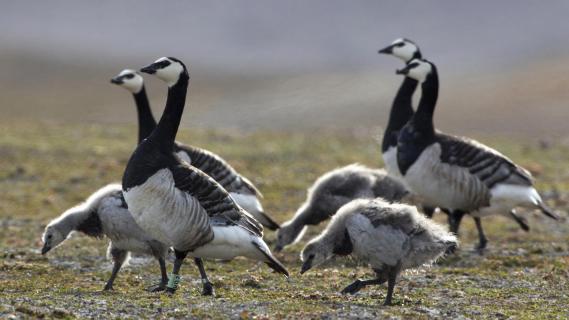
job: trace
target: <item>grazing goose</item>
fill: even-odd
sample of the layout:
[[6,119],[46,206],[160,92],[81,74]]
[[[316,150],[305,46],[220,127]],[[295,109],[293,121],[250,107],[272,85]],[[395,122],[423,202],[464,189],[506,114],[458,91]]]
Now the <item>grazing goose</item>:
[[175,148],[175,139],[184,108],[189,78],[188,72],[184,64],[177,58],[159,58],[155,63],[141,69],[142,72],[154,74],[168,84],[168,92],[165,110],[158,124],[149,137],[142,141],[131,156],[123,176],[123,194],[135,221],[152,236],[173,247],[176,258],[166,291],[174,294],[180,280],[179,272],[184,259],[189,255],[194,257],[204,284],[204,295],[213,295],[213,288],[207,277],[201,258],[230,259],[237,256],[243,256],[264,262],[276,271],[288,276],[287,270],[273,255],[263,240],[263,227],[251,216],[235,203],[233,199],[221,185],[203,172],[184,161],[177,154]]
[[[382,154],[386,169],[389,174],[400,179],[404,180],[397,164],[397,141],[399,132],[408,121],[410,120],[414,113],[412,105],[413,95],[418,85],[418,81],[410,77],[405,77],[392,104],[388,124],[383,136],[382,147]],[[411,40],[401,38],[396,40],[390,45],[380,50],[378,53],[392,55],[407,63],[416,58],[422,58],[421,52],[418,46]],[[460,223],[463,213],[459,212],[450,212],[450,210],[441,208],[441,211],[447,214],[449,219],[449,223],[453,232],[458,232]],[[517,216],[515,212],[511,210],[510,215],[520,226],[523,230],[528,231],[529,227],[526,220],[522,217]],[[436,208],[423,205],[423,211],[427,216],[431,218]],[[480,218],[473,217],[479,232],[483,234]]]
[[399,204],[390,204],[379,197],[375,199],[355,199],[341,208],[323,232],[306,245],[301,254],[302,265],[301,274],[331,258],[336,255],[352,255],[370,264],[378,277],[371,280],[357,280],[342,290],[343,294],[349,293],[354,294],[366,286],[371,285],[378,285],[388,282],[388,290],[384,304],[390,306],[397,276],[401,271],[431,263],[444,254],[446,250],[458,245],[457,238],[439,225],[420,214],[414,206]]
[[122,188],[120,184],[109,184],[92,194],[84,203],[69,209],[57,218],[50,222],[45,229],[42,239],[44,244],[41,253],[45,254],[66,240],[70,233],[74,231],[81,232],[89,236],[100,238],[106,235],[111,241],[108,248],[108,255],[114,262],[112,274],[103,290],[112,290],[114,281],[122,265],[128,258],[129,252],[151,255],[159,261],[162,279],[160,284],[154,287],[151,291],[159,291],[164,290],[168,280],[165,263],[165,257],[169,248],[165,244],[153,239],[136,224],[131,214],[128,210],[122,194]]
[[[434,129],[433,117],[438,96],[439,84],[437,69],[433,63],[422,59],[414,59],[403,69],[396,72],[420,81],[422,88],[422,94],[417,111],[400,132],[398,139],[397,154],[398,166],[408,186],[432,205],[451,209],[456,220],[450,229],[456,232],[462,215],[468,213],[477,218],[493,214],[501,214],[515,219],[514,207],[527,206],[538,208],[547,216],[555,219],[559,217],[547,207],[534,187],[531,174],[497,151],[471,139],[443,134]],[[476,220],[480,238],[479,249],[483,249],[486,245],[487,240],[483,232],[479,219]]]
[[290,221],[285,222],[277,232],[277,243],[274,251],[280,251],[286,246],[301,239],[307,225],[317,225],[333,216],[341,206],[357,198],[372,198],[381,197],[389,201],[400,201],[407,193],[406,189],[398,180],[391,178],[383,169],[373,169],[357,164],[353,164],[335,169],[326,173],[317,179],[307,192],[307,198]]
[[[280,227],[272,218],[265,213],[259,199],[263,196],[254,185],[246,178],[241,175],[220,156],[207,150],[175,142],[174,148],[179,157],[207,174],[213,178],[227,190],[237,203],[253,216],[266,227],[271,230],[275,230]],[[125,69],[110,81],[130,91],[133,95],[137,109],[138,116],[139,132],[138,143],[150,135],[156,126],[156,122],[152,114],[144,85],[143,78],[137,71]]]

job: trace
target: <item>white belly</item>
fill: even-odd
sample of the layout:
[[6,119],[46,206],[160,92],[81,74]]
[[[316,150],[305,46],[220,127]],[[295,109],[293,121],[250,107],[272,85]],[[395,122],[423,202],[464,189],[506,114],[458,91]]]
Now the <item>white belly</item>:
[[264,221],[264,217],[262,213],[264,212],[263,208],[261,204],[255,195],[249,194],[243,194],[231,192],[230,195],[237,204],[242,208],[253,216],[257,220],[262,223],[269,223]]
[[490,206],[482,208],[476,212],[473,213],[474,216],[480,217],[497,214],[505,215],[512,209],[519,206],[526,207],[530,207],[535,206],[543,200],[533,186],[523,186],[499,184],[491,189],[491,195]]
[[459,169],[440,162],[440,146],[436,144],[424,150],[420,156],[415,162],[407,171],[404,177],[406,185],[414,192],[421,196],[424,200],[426,205],[443,208],[469,210],[474,206],[473,193],[468,191],[463,186],[458,187],[456,182],[468,179],[469,175],[465,170]]
[[175,188],[172,173],[167,169],[161,169],[140,186],[133,187],[124,193],[124,197],[135,221],[145,231],[153,238],[177,249],[182,250],[191,248],[209,229],[209,217],[197,199]]
[[264,257],[260,251],[253,244],[253,242],[259,243],[259,238],[251,234],[242,228],[237,226],[213,226],[214,238],[213,240],[189,253],[190,256],[196,257],[228,260],[240,256],[242,256],[257,260],[264,260]]

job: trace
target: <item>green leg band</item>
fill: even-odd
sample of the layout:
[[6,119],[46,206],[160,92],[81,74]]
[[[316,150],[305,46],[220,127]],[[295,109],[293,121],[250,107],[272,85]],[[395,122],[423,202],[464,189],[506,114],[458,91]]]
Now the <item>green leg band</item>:
[[181,276],[176,274],[170,273],[169,276],[169,280],[167,286],[168,288],[176,290],[181,280]]

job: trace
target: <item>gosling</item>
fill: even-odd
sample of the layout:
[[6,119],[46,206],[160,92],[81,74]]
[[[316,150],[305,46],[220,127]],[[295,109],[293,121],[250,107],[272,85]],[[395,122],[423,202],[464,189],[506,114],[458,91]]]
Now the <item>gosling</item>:
[[57,218],[51,221],[46,227],[42,237],[43,243],[42,256],[66,240],[71,232],[75,231],[80,232],[92,237],[101,238],[107,236],[111,241],[108,248],[107,255],[114,263],[112,273],[103,290],[113,290],[113,283],[121,267],[129,259],[129,252],[151,255],[158,260],[161,272],[161,283],[152,287],[148,291],[163,291],[168,283],[168,278],[166,270],[165,259],[168,252],[168,246],[150,237],[137,225],[128,209],[122,194],[122,186],[118,184],[109,184],[92,194],[85,202],[67,210]]
[[368,285],[381,285],[387,281],[389,288],[383,305],[391,305],[394,287],[397,277],[403,270],[413,268],[432,263],[440,257],[449,249],[458,246],[458,242],[455,236],[447,231],[442,227],[418,212],[414,206],[399,204],[391,204],[380,198],[375,199],[360,199],[352,201],[341,208],[323,232],[318,236],[310,241],[301,252],[301,259],[303,263],[300,273],[304,273],[313,267],[319,265],[337,255],[351,255],[369,264],[376,274],[376,278],[369,280],[357,280],[342,290],[342,294],[354,294]]
[[317,225],[333,216],[343,205],[355,199],[362,198],[372,198],[381,197],[389,201],[401,201],[403,197],[408,196],[408,191],[400,181],[388,175],[384,169],[374,169],[358,164],[351,164],[328,172],[317,179],[307,192],[307,199],[300,207],[292,219],[284,223],[277,232],[277,243],[274,251],[280,251],[285,247],[301,239],[307,225]]

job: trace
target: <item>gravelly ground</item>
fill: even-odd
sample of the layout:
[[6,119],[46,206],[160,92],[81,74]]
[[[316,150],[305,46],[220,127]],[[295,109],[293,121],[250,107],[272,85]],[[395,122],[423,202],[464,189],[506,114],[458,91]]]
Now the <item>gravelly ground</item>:
[[[536,214],[527,213],[532,230],[528,233],[522,231],[512,222],[499,217],[483,220],[491,243],[482,257],[472,249],[476,241],[475,227],[467,217],[461,233],[462,248],[456,255],[448,257],[432,267],[404,273],[396,287],[394,307],[380,306],[385,294],[385,287],[369,288],[354,296],[342,296],[338,292],[356,278],[371,277],[370,270],[349,259],[339,259],[299,277],[298,255],[303,242],[293,246],[279,256],[294,276],[288,281],[249,261],[240,258],[228,263],[207,262],[206,267],[216,290],[216,298],[201,297],[197,270],[189,264],[182,269],[184,279],[178,293],[173,297],[144,291],[158,279],[158,267],[152,259],[137,256],[119,275],[113,293],[100,292],[110,272],[110,263],[105,259],[106,241],[93,239],[77,234],[45,257],[39,254],[39,239],[45,223],[98,187],[119,177],[129,152],[134,130],[108,126],[71,127],[65,128],[40,125],[4,125],[0,137],[0,227],[0,318],[7,318],[247,318],[374,318],[507,319],[564,319],[569,318],[569,227],[565,212],[563,221],[555,222]],[[207,146],[230,159],[238,169],[251,176],[265,194],[266,208],[280,221],[286,221],[304,198],[305,189],[318,174],[340,165],[357,161],[371,165],[377,162],[377,144],[368,138],[346,137],[329,134],[314,135],[307,139],[301,135],[256,134],[240,135],[198,131],[182,134],[181,140]],[[497,140],[493,144],[534,172],[549,203],[560,211],[568,211],[569,189],[565,179],[569,176],[569,150],[563,145],[518,144]],[[305,240],[318,232],[314,227],[305,235]],[[274,235],[267,231],[267,241],[272,242]],[[438,215],[437,220],[443,222],[445,217]]]

